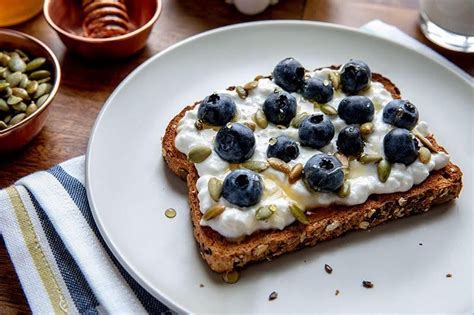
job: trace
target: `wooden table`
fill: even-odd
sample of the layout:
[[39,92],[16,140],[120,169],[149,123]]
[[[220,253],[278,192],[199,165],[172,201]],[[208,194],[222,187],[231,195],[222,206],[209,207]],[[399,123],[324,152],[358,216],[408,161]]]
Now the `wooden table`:
[[[424,38],[418,27],[418,0],[280,0],[280,4],[269,9],[262,14],[252,17],[245,16],[237,12],[234,7],[225,4],[223,0],[165,0],[163,12],[152,33],[147,46],[141,53],[129,59],[114,63],[92,63],[81,59],[66,51],[56,34],[47,25],[43,17],[39,16],[14,28],[37,37],[51,47],[59,59],[62,66],[63,80],[49,119],[43,131],[30,144],[20,151],[0,159],[0,187],[5,187],[11,184],[17,179],[33,172],[50,167],[65,160],[85,153],[91,128],[100,109],[117,84],[141,63],[156,53],[181,40],[198,33],[221,26],[247,21],[271,19],[301,19],[323,21],[357,27],[373,19],[378,18],[395,25],[410,35],[438,51],[472,75],[474,71],[474,64],[472,56],[448,51],[432,44]],[[29,313],[30,310],[4,245],[2,238],[0,244],[0,313]]]

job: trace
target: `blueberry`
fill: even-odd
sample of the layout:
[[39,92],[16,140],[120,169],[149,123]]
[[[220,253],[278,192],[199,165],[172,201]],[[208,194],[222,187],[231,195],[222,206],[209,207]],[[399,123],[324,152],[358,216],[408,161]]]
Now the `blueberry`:
[[230,123],[218,131],[214,143],[214,151],[224,160],[233,163],[240,163],[248,159],[253,155],[255,148],[255,138],[252,130],[244,125],[237,123],[232,124]]
[[351,60],[343,66],[340,72],[340,76],[342,88],[343,92],[349,95],[353,95],[366,88],[369,86],[372,76],[371,71],[367,64],[361,61],[357,60]]
[[364,96],[348,96],[343,99],[339,104],[338,109],[338,113],[341,118],[348,124],[361,124],[372,121],[374,116],[374,106],[371,100]]
[[298,132],[301,144],[307,146],[317,149],[319,149],[327,145],[333,138],[335,133],[335,129],[333,123],[325,116],[321,114],[314,114],[304,119],[302,123],[300,124]]
[[333,97],[333,93],[334,93],[332,85],[329,81],[324,81],[316,77],[312,77],[304,82],[303,88],[302,90],[302,94],[306,99],[318,102],[319,103],[326,103],[330,101]]
[[296,99],[290,94],[284,91],[275,91],[267,97],[263,105],[263,110],[268,120],[269,121],[277,125],[281,125],[288,126],[290,122],[294,117],[296,115],[297,105]]
[[396,127],[403,128],[410,130],[414,128],[418,122],[419,114],[417,108],[410,102],[406,100],[400,100],[399,99],[390,101],[384,108],[383,113],[383,121]]
[[347,126],[341,130],[338,136],[337,142],[336,142],[339,153],[340,152],[347,156],[358,156],[362,153],[364,148],[364,144],[359,128],[355,126]]
[[308,160],[304,167],[304,181],[310,188],[317,192],[335,192],[341,187],[344,181],[344,175],[341,162],[336,157],[325,154],[316,154]]
[[286,136],[282,135],[275,138],[270,138],[268,147],[267,152],[267,157],[275,157],[284,161],[284,162],[288,162],[295,159],[299,156],[299,148],[296,142]]
[[222,196],[229,202],[240,207],[248,207],[256,204],[261,200],[263,189],[262,180],[258,174],[252,171],[245,169],[236,169],[226,176],[223,183]]
[[383,141],[384,149],[385,156],[388,161],[392,163],[402,163],[408,165],[412,163],[417,159],[419,147],[417,139],[411,134],[408,130],[399,128],[395,128],[386,134]]
[[218,126],[223,126],[227,123],[233,118],[237,111],[235,103],[229,95],[223,94],[218,94],[214,93],[206,97],[201,103],[198,110],[198,118],[202,120],[207,123]]
[[294,92],[300,89],[303,83],[305,70],[303,66],[295,59],[290,57],[291,58],[286,58],[279,62],[275,67],[272,74],[273,79],[275,83],[285,90],[289,92]]

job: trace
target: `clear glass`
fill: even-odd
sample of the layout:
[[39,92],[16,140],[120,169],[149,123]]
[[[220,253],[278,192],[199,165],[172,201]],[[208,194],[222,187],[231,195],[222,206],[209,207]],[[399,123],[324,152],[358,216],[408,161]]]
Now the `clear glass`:
[[425,36],[433,42],[445,48],[452,50],[471,53],[474,52],[474,0],[420,0],[420,23],[421,29]]
[[21,23],[31,18],[37,14],[42,10],[43,0],[0,0],[0,27],[10,26]]

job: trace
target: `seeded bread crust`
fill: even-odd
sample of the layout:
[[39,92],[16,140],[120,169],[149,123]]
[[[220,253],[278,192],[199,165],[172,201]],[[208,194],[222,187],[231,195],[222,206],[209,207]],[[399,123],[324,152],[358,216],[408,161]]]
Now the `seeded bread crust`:
[[[193,163],[189,162],[184,154],[177,150],[174,143],[177,133],[177,125],[187,111],[193,109],[200,102],[196,102],[186,107],[172,119],[167,127],[162,141],[163,149],[163,156],[169,168],[178,176],[187,182],[189,202],[194,233],[202,257],[213,271],[221,273],[243,268],[247,264],[271,259],[286,253],[308,246],[313,246],[320,242],[333,239],[351,231],[371,228],[382,223],[416,214],[424,213],[430,210],[432,206],[450,201],[458,197],[462,188],[462,173],[459,167],[450,162],[443,169],[431,172],[428,178],[422,183],[413,187],[407,192],[378,195],[371,195],[365,203],[353,206],[332,205],[328,207],[315,209],[306,213],[310,223],[306,226],[296,221],[282,230],[269,230],[256,232],[237,241],[230,241],[209,227],[200,225],[201,215],[196,184],[199,176]],[[382,83],[387,90],[391,93],[393,98],[400,99],[400,90],[388,79],[379,74],[373,73],[372,80]],[[432,136],[427,137],[437,150],[446,152]]]

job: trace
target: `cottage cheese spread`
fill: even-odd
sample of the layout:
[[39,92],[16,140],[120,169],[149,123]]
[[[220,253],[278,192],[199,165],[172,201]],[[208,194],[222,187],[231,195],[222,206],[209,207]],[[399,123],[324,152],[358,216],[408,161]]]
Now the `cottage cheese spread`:
[[[258,230],[283,229],[295,220],[288,207],[292,203],[296,203],[302,208],[315,208],[332,204],[353,205],[364,203],[371,194],[384,194],[408,191],[411,187],[424,181],[429,175],[430,171],[443,168],[450,160],[447,154],[441,152],[432,155],[431,160],[425,165],[418,160],[407,166],[397,163],[393,164],[389,179],[384,183],[379,180],[376,167],[373,163],[364,165],[355,160],[350,162],[349,180],[351,189],[349,196],[342,198],[333,193],[320,193],[309,191],[301,180],[293,184],[289,184],[285,174],[270,168],[260,173],[264,184],[264,191],[261,201],[254,206],[243,208],[231,204],[221,197],[219,204],[225,205],[226,209],[220,216],[208,221],[202,220],[201,225],[208,226],[227,238],[237,238],[251,234]],[[330,118],[335,126],[336,134],[330,143],[319,151],[308,147],[300,146],[297,128],[280,129],[270,123],[266,129],[256,128],[255,133],[256,145],[255,152],[250,160],[263,161],[267,159],[266,153],[269,139],[283,134],[298,142],[300,153],[298,158],[287,163],[291,167],[297,163],[305,164],[310,157],[321,152],[331,155],[337,151],[336,145],[337,135],[346,125],[342,119],[337,116]],[[391,94],[379,83],[373,81],[368,89],[361,94],[371,99],[375,106],[374,125],[374,132],[366,139],[364,153],[384,156],[383,147],[383,137],[394,127],[382,121],[383,107],[392,99]],[[194,125],[197,119],[198,107],[188,111],[178,125],[175,143],[178,150],[187,155],[194,146],[201,145],[213,147],[213,140],[217,132],[212,129],[197,130]],[[223,180],[230,171],[228,162],[224,161],[213,151],[205,161],[195,164],[199,177],[197,185],[200,208],[203,213],[216,202],[210,197],[208,190],[208,182],[213,176]],[[241,99],[235,91],[218,91],[231,96],[240,112],[239,122],[252,121],[252,115],[261,107],[268,95],[278,86],[268,79],[261,79],[257,88],[250,91],[247,99]],[[256,220],[255,213],[258,207],[275,204],[278,209],[268,220],[262,221]],[[296,98],[299,112],[315,113],[320,111],[298,93],[292,93]],[[328,103],[337,109],[339,103],[346,95],[339,90],[335,90],[333,99]],[[322,69],[309,74],[327,80],[332,69]],[[429,134],[426,122],[419,121],[416,130],[425,136]]]

